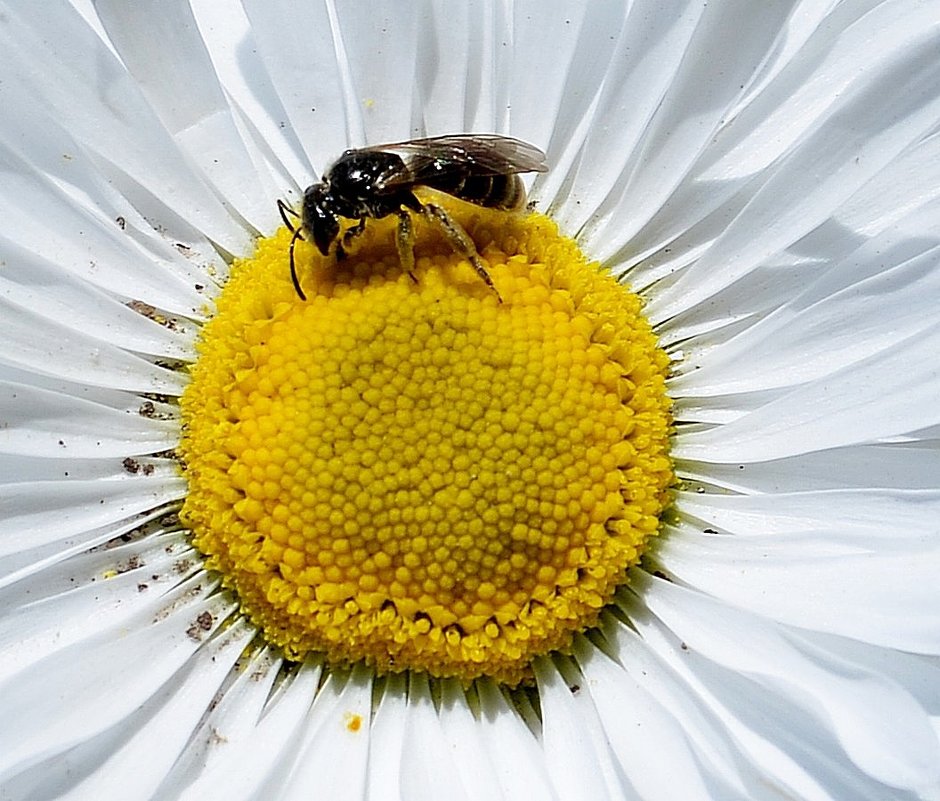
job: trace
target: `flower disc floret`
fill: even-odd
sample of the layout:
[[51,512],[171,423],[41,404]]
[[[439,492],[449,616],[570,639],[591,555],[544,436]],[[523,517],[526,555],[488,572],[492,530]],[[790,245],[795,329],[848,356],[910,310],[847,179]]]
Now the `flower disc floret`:
[[418,220],[415,274],[403,274],[394,247],[393,221],[372,221],[349,259],[337,265],[298,242],[297,263],[309,300],[300,302],[290,284],[286,252],[288,231],[261,241],[255,258],[238,263],[204,335],[183,404],[185,434],[181,449],[190,488],[183,515],[199,547],[267,639],[295,659],[317,650],[335,664],[364,660],[380,671],[419,670],[469,681],[484,674],[512,685],[528,676],[533,657],[569,645],[573,634],[592,625],[658,528],[673,474],[667,451],[670,420],[664,381],[669,362],[641,314],[640,300],[591,263],[544,216],[508,214],[452,202],[446,208],[474,237],[503,302],[439,234]]

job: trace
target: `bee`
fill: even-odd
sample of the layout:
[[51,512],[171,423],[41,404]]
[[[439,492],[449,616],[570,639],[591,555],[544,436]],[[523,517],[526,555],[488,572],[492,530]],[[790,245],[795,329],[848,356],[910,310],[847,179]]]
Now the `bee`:
[[[304,191],[300,215],[279,199],[278,209],[292,236],[289,247],[291,278],[299,298],[306,300],[297,276],[293,250],[296,240],[310,238],[324,256],[334,247],[337,260],[343,260],[352,241],[364,232],[368,218],[398,217],[396,244],[403,269],[413,277],[414,251],[413,213],[422,214],[441,228],[454,249],[470,262],[484,282],[500,297],[469,235],[442,207],[432,203],[422,203],[413,191],[424,186],[481,206],[509,211],[521,210],[526,204],[526,194],[520,173],[548,171],[544,153],[534,146],[514,138],[491,134],[456,134],[347,150],[328,168],[321,183],[313,184]],[[359,220],[340,237],[339,217]]]

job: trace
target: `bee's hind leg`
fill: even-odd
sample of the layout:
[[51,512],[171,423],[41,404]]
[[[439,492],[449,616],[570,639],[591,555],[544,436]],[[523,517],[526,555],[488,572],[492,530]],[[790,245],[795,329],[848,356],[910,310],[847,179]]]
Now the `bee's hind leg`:
[[415,243],[415,238],[411,216],[408,212],[403,209],[398,212],[399,221],[396,238],[396,245],[403,270],[407,273],[414,283],[419,283],[414,273],[415,263],[414,249]]
[[450,217],[445,210],[435,204],[426,204],[423,208],[424,213],[441,227],[451,244],[457,252],[468,260],[482,279],[493,291],[500,303],[502,299],[480,257],[472,240],[463,227]]

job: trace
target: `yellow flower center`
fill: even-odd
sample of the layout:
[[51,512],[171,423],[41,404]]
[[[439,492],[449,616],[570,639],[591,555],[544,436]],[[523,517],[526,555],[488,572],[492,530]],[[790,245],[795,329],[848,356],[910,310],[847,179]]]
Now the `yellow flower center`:
[[182,515],[201,550],[266,638],[293,659],[318,650],[334,664],[365,660],[379,671],[419,670],[469,681],[483,674],[512,685],[529,676],[533,657],[568,646],[574,633],[591,627],[657,529],[674,475],[667,453],[670,418],[664,383],[668,360],[641,314],[641,301],[591,263],[544,216],[509,214],[435,198],[473,236],[503,302],[425,220],[416,220],[417,262],[413,277],[402,273],[394,244],[394,219],[372,221],[344,262],[321,258],[306,242],[297,244],[297,266],[308,300],[300,301],[290,284],[286,230],[260,242],[254,258],[237,263],[204,335],[183,402],[184,437],[180,448],[190,486]]

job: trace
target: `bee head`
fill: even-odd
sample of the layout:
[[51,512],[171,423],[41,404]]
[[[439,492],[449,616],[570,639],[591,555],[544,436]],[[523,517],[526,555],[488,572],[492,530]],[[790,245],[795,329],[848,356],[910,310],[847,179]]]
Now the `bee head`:
[[327,184],[319,183],[311,186],[305,191],[302,206],[302,214],[303,226],[310,235],[317,247],[323,255],[328,255],[330,246],[337,236],[339,231],[339,223],[337,214],[331,209],[334,203]]

